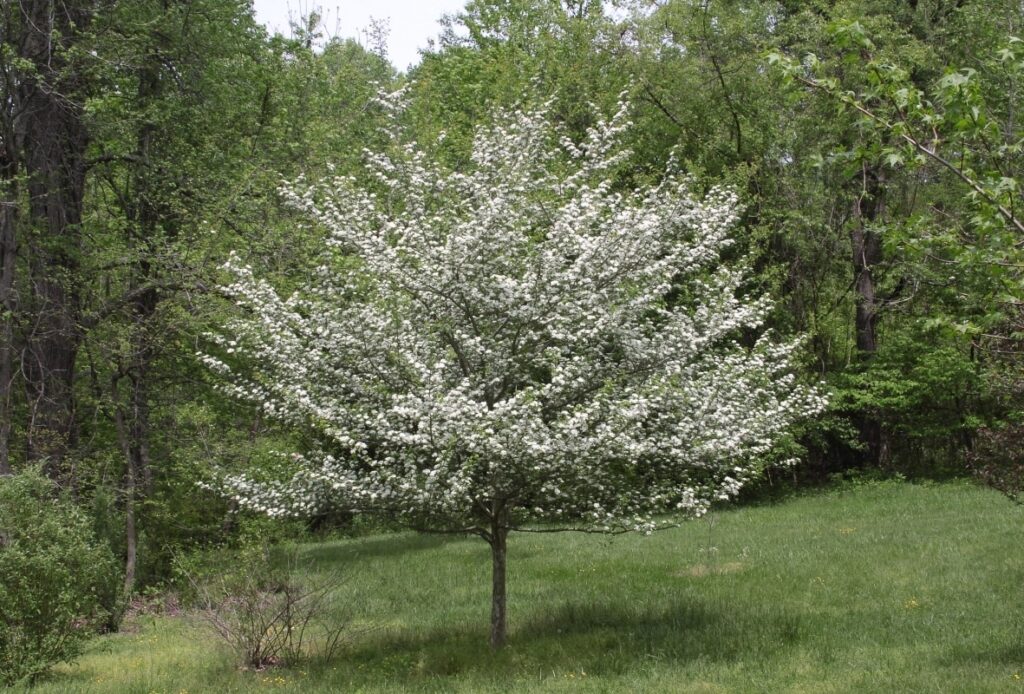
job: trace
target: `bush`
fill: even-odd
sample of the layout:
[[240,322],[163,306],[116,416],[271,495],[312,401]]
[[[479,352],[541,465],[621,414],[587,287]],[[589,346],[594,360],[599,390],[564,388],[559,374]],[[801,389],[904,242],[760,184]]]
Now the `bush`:
[[970,468],[982,481],[1007,495],[1011,499],[1019,503],[1024,502],[1021,495],[1024,490],[1024,424],[1007,423],[998,428],[982,428],[977,433],[974,448],[968,454],[967,458]]
[[12,477],[0,478],[0,682],[10,684],[36,676],[55,663],[70,661],[79,653],[84,642],[107,617],[101,605],[117,584],[117,569],[111,550],[95,540],[88,517],[71,504],[59,499],[52,483],[33,470]]
[[191,582],[200,617],[237,656],[245,667],[257,669],[278,665],[293,665],[302,660],[329,660],[338,652],[349,634],[347,622],[334,613],[331,599],[342,581],[337,573],[315,576],[299,570],[298,552],[293,548],[279,548],[274,558],[268,545],[246,547],[236,555],[232,570],[204,577],[179,564]]

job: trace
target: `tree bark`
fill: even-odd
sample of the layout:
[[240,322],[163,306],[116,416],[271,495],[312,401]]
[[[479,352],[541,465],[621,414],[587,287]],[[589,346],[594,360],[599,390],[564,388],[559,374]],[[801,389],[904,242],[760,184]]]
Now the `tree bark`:
[[856,343],[858,350],[870,357],[877,351],[876,329],[878,306],[876,297],[874,269],[883,261],[881,236],[872,226],[884,216],[885,206],[884,174],[880,171],[866,167],[863,174],[861,194],[855,199],[853,209],[853,222],[850,231],[854,277],[857,295],[856,314]]
[[132,380],[132,414],[131,439],[137,484],[141,484],[142,495],[147,498],[153,489],[153,474],[149,451],[149,422],[148,379],[149,361],[148,344],[144,353],[139,354]]
[[[853,223],[849,229],[852,248],[852,263],[856,293],[856,309],[855,322],[856,346],[861,360],[871,360],[877,351],[877,322],[880,305],[877,299],[875,269],[883,261],[882,238],[874,225],[882,220],[885,212],[885,181],[884,172],[877,168],[865,167],[862,179],[862,190],[853,203]],[[882,465],[888,461],[888,441],[882,424],[874,413],[862,412],[858,420],[859,437],[867,452],[869,465]]]
[[125,537],[126,547],[123,592],[124,599],[129,599],[134,589],[137,561],[137,536],[135,506],[138,474],[133,447],[129,437],[129,429],[120,400],[118,385],[120,374],[116,374],[110,379],[110,394],[118,443],[126,463],[124,492],[125,502]]
[[17,224],[20,201],[18,181],[20,170],[20,151],[16,136],[15,125],[20,109],[16,86],[20,69],[11,58],[16,54],[13,38],[20,33],[18,29],[21,25],[20,10],[8,2],[0,6],[0,48],[4,49],[0,57],[0,92],[6,96],[0,105],[0,195],[0,474],[7,475],[11,473],[11,441],[14,410],[13,395],[16,370],[14,364],[17,351],[15,345],[15,284],[17,241]]
[[491,547],[492,563],[492,592],[490,634],[490,648],[497,650],[504,646],[507,636],[507,608],[506,575],[507,540],[508,530],[502,522],[502,514],[500,513],[493,518],[488,539]]
[[44,462],[50,475],[58,480],[67,476],[62,467],[67,450],[75,444],[75,427],[73,385],[75,361],[80,340],[79,259],[88,134],[82,115],[82,74],[71,63],[71,46],[89,25],[93,3],[64,1],[57,8],[51,0],[25,0],[19,4],[23,15],[18,54],[33,67],[19,76],[16,101],[21,109],[14,123],[26,178],[32,234],[28,246],[32,318],[27,329],[23,370],[29,404],[29,419],[26,435],[27,458]]
[[125,529],[126,549],[125,566],[123,584],[123,600],[130,600],[134,590],[138,555],[138,539],[135,510],[136,502],[135,497],[136,483],[134,470],[129,469],[127,476],[127,481],[125,493]]
[[14,181],[5,181],[3,200],[0,198],[0,475],[6,476],[12,473],[10,455],[13,414],[14,362],[15,353],[14,338],[14,313],[15,309],[14,278],[16,267],[16,241],[17,191]]
[[[157,256],[158,250],[154,244],[161,232],[172,238],[176,235],[175,225],[165,206],[159,203],[167,193],[159,191],[160,181],[151,169],[153,150],[158,134],[155,124],[144,118],[137,133],[135,156],[130,171],[130,188],[133,192],[125,212],[131,235],[125,242],[138,248],[139,258],[134,269],[134,280],[139,287],[143,287],[153,280],[154,269],[151,259]],[[155,350],[152,325],[161,298],[155,288],[139,294],[132,304],[133,334],[131,342],[132,410],[131,438],[137,471],[144,496],[152,491],[153,477],[149,454],[148,427],[149,420],[148,381]],[[143,109],[151,107],[161,90],[161,59],[155,52],[145,55],[139,72],[138,91],[138,103]]]

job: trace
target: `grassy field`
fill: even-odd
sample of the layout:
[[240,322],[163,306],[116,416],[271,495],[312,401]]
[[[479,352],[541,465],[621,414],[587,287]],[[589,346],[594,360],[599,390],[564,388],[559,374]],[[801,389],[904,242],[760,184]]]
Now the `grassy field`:
[[651,536],[520,535],[509,538],[510,646],[495,655],[486,646],[489,599],[489,552],[482,540],[397,534],[308,545],[306,555],[349,576],[337,601],[338,613],[351,612],[364,631],[336,661],[317,668],[241,672],[203,629],[180,617],[139,617],[132,632],[102,638],[74,665],[61,667],[36,685],[33,692],[240,692],[245,691],[610,692],[1024,692],[1024,511],[994,492],[964,484],[923,485],[876,483],[792,499],[779,504],[717,512],[712,525],[703,520]]

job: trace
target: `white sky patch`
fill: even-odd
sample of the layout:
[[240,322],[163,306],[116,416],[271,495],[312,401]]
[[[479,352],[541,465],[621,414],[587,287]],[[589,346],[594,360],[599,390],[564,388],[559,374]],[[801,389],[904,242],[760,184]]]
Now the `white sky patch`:
[[[419,50],[427,47],[429,39],[437,37],[441,30],[439,20],[443,14],[455,13],[464,7],[465,0],[374,0],[370,2],[354,0],[340,0],[331,4],[329,0],[319,7],[325,33],[328,37],[353,38],[368,48],[373,47],[370,35],[373,20],[385,20],[390,30],[387,44],[389,60],[402,71],[420,61]],[[256,19],[266,25],[271,33],[289,34],[289,17],[298,18],[317,8],[317,4],[303,0],[252,0]]]

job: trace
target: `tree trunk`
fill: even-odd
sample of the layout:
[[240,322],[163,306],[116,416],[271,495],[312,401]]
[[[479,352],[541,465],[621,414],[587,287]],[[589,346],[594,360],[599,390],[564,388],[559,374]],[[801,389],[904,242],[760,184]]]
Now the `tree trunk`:
[[[168,193],[160,190],[161,182],[152,169],[152,150],[159,136],[156,125],[146,117],[137,131],[135,157],[130,169],[129,202],[124,211],[129,222],[127,244],[138,249],[139,258],[133,273],[136,287],[144,286],[153,279],[154,270],[152,260],[159,255],[156,239],[166,236],[170,239],[177,235],[167,204],[161,204]],[[151,365],[155,356],[158,330],[152,325],[161,298],[154,288],[138,296],[131,306],[134,325],[132,329],[130,367],[132,387],[130,440],[139,493],[144,497],[151,493],[153,485],[153,472],[150,464],[148,430],[149,420],[148,389]],[[152,108],[165,85],[161,83],[162,59],[158,51],[146,54],[139,72],[137,98],[140,109]]]
[[[148,424],[149,410],[146,390],[148,363],[147,357],[148,345],[143,345],[136,354],[137,360],[131,378],[131,406],[132,418],[130,426],[126,427],[122,417],[121,425],[126,441],[124,448],[126,460],[125,507],[126,541],[126,555],[124,585],[124,597],[129,599],[135,586],[138,539],[136,506],[144,501],[152,491],[153,482],[148,443]],[[116,412],[121,413],[119,403],[115,402]]]
[[[853,223],[850,229],[854,278],[857,299],[855,320],[856,346],[862,360],[871,360],[878,349],[876,333],[879,305],[877,301],[874,270],[883,260],[882,240],[878,231],[872,227],[883,218],[885,207],[885,181],[882,170],[866,167],[863,174],[862,192],[853,203]],[[888,442],[882,424],[873,412],[861,412],[858,420],[859,438],[867,450],[869,464],[877,466],[886,463],[888,459]]]
[[76,328],[74,300],[69,295],[62,281],[45,275],[55,269],[49,262],[35,263],[32,281],[35,302],[32,329],[28,335],[23,366],[29,409],[29,420],[26,433],[26,453],[28,460],[42,462],[52,479],[67,481],[71,473],[65,467],[65,455],[76,441],[73,388],[74,371],[79,339]]
[[14,342],[14,314],[15,308],[14,281],[16,253],[16,222],[18,199],[14,181],[6,181],[3,198],[0,202],[0,475],[11,475],[10,452],[13,414],[14,362],[15,351]]
[[130,469],[127,474],[127,480],[125,494],[125,535],[126,545],[125,566],[123,584],[123,600],[129,601],[134,591],[138,555],[137,551],[138,543],[138,535],[136,526],[135,505],[135,495],[136,483],[134,471]]
[[21,11],[10,3],[5,3],[0,6],[0,77],[5,88],[5,97],[0,104],[0,474],[11,474],[10,454],[11,450],[12,422],[14,414],[13,394],[17,370],[14,366],[17,353],[15,345],[15,285],[17,238],[17,221],[21,202],[18,178],[21,171],[20,147],[16,134],[16,121],[21,110],[17,91],[9,86],[17,83],[20,68],[13,58],[17,55],[16,40],[20,35]]
[[490,648],[497,650],[505,645],[507,634],[506,559],[507,555],[507,540],[508,530],[501,522],[500,515],[492,521],[489,538],[492,558],[492,592],[490,638]]
[[864,355],[869,357],[877,351],[876,331],[877,314],[876,309],[875,284],[872,268],[880,259],[880,241],[875,233],[864,228],[862,220],[859,220],[851,231],[851,240],[853,247],[853,266],[855,274],[855,286],[857,295],[855,325],[857,350]]
[[150,461],[148,432],[149,428],[149,404],[147,391],[149,363],[147,344],[144,353],[140,354],[132,380],[132,415],[131,438],[136,475],[136,482],[141,483],[143,496],[147,496],[153,491],[153,473]]
[[135,456],[119,395],[118,384],[121,375],[117,374],[111,378],[110,393],[118,443],[126,463],[124,492],[125,502],[125,535],[126,549],[123,588],[125,600],[129,600],[134,589],[137,560],[137,535],[135,510],[137,482],[138,478]]
[[69,476],[63,465],[65,455],[75,442],[73,384],[75,360],[80,340],[79,261],[88,133],[82,115],[82,72],[72,64],[74,42],[88,26],[94,4],[85,2],[62,2],[58,9],[51,0],[27,0],[19,4],[24,17],[18,46],[19,56],[33,66],[19,77],[16,98],[22,109],[14,125],[23,160],[29,203],[30,237],[28,247],[31,300],[31,320],[27,330],[23,370],[30,407],[25,446],[28,458],[45,462],[49,474],[58,480]]

